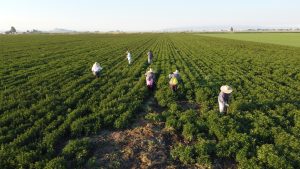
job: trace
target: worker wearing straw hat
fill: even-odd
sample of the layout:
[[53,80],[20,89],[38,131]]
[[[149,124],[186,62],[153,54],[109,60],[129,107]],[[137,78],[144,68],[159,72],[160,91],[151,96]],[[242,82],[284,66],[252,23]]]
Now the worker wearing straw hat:
[[127,57],[129,65],[131,64],[132,60],[131,54],[129,50],[125,53],[127,53]]
[[220,87],[221,92],[219,93],[218,100],[220,113],[225,113],[226,115],[227,111],[227,110],[229,106],[228,101],[229,103],[229,98],[233,90],[230,86],[226,85],[224,85]]
[[145,72],[146,80],[146,84],[149,90],[152,90],[154,86],[155,75],[153,70],[151,67],[148,72],[147,70],[146,74]]
[[100,71],[103,69],[98,62],[95,62],[93,65],[91,70],[92,70],[94,76],[97,78],[100,76]]
[[170,79],[169,83],[170,87],[174,93],[178,88],[178,84],[181,79],[179,73],[179,71],[177,70],[174,72],[169,74],[169,79]]
[[151,64],[153,56],[153,54],[151,50],[149,50],[147,54],[148,56],[148,64]]

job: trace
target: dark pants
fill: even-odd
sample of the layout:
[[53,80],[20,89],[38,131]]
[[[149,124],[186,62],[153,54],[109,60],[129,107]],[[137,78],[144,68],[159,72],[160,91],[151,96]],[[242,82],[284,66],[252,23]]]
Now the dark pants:
[[93,72],[94,75],[98,78],[100,75],[100,71],[96,72]]
[[147,85],[147,87],[149,91],[153,91],[154,89],[154,84],[150,85]]
[[170,86],[172,90],[172,91],[176,91],[177,89],[177,85],[170,85]]

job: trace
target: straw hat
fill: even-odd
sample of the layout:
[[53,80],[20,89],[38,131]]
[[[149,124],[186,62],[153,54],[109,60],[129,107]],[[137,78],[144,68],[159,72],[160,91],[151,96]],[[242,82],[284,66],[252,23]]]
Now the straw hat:
[[174,72],[172,73],[176,74],[179,74],[179,71],[177,70]]
[[225,93],[228,94],[230,94],[233,90],[230,86],[226,85],[222,85],[224,86],[221,86],[220,90]]

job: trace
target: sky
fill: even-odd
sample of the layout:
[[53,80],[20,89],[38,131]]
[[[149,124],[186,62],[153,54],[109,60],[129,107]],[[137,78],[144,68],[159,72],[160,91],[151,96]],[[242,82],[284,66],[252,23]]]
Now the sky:
[[300,27],[300,0],[204,0],[0,0],[0,31],[9,30],[12,25],[18,30],[30,30],[34,29],[43,30],[52,30],[55,28],[61,28],[80,31],[109,31],[113,30],[130,31],[151,31],[168,29],[173,28],[206,27],[231,26],[238,27]]

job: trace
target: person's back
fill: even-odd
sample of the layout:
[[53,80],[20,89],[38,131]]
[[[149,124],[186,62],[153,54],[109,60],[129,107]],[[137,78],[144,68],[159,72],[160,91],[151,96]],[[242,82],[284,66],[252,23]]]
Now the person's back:
[[153,72],[149,72],[149,74],[148,72],[146,78],[150,80],[151,79],[155,80],[154,79],[155,76]]
[[172,85],[177,85],[178,84],[178,80],[174,75],[172,78],[171,76],[170,83]]
[[227,104],[228,103],[230,94],[227,94],[221,91],[219,94],[218,99],[220,101],[224,103],[225,104]]
[[175,91],[177,90],[178,86],[178,85],[180,78],[178,70],[177,70],[174,72],[169,74],[169,80],[170,78],[169,84],[172,90]]
[[152,51],[150,51],[148,52],[148,56],[151,60],[153,56],[153,55]]
[[178,74],[174,74],[172,75],[177,78],[178,81],[180,79],[180,75]]
[[127,54],[127,58],[130,59],[131,59],[131,53],[129,51]]
[[99,77],[100,73],[100,72],[102,69],[102,68],[99,63],[95,62],[92,67],[92,71],[95,76],[98,77]]
[[172,75],[170,80],[169,82],[170,88],[173,90],[171,91],[176,91],[178,87],[178,79],[173,75]]
[[148,55],[148,63],[150,64],[152,61],[153,55],[152,51],[150,51],[146,54]]
[[128,50],[127,52],[127,56],[128,62],[130,65],[131,63],[132,58],[131,60],[131,54]]
[[92,68],[93,73],[94,72],[97,72],[101,70],[102,69],[100,65],[96,64],[94,64]]
[[154,85],[155,75],[152,69],[150,67],[150,70],[145,73],[146,77],[146,84],[149,90],[152,90]]

